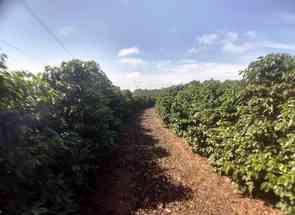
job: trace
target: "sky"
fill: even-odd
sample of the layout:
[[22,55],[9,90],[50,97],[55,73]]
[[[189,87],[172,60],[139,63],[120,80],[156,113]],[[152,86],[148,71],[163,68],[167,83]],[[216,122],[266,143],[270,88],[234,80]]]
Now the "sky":
[[[73,59],[94,60],[98,63],[114,84],[124,89],[149,88],[157,88],[186,83],[195,80],[202,80],[214,79],[223,80],[240,78],[239,71],[247,67],[250,62],[263,55],[281,52],[295,54],[295,0],[249,0],[245,1],[229,0],[95,0],[0,0],[0,50],[8,55],[7,65],[11,69],[17,69],[28,70],[35,73],[44,71],[44,65],[58,65],[63,61]],[[26,8],[26,4],[31,8],[33,12],[49,29],[55,35],[49,34],[46,30]]]

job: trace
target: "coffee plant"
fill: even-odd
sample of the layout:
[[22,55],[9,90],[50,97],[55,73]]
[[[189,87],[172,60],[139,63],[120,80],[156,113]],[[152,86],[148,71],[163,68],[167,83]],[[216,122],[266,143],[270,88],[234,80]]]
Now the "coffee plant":
[[239,81],[217,81],[213,80],[201,82],[192,82],[179,89],[175,88],[167,90],[157,99],[157,110],[164,123],[175,131],[178,135],[183,136],[195,152],[208,157],[211,164],[216,168],[219,173],[231,176],[233,180],[239,184],[241,190],[252,195],[260,193],[270,196],[277,201],[276,206],[282,208],[287,214],[295,214],[295,57],[285,54],[271,54],[264,57],[260,57],[241,72],[243,79]]
[[122,123],[132,109],[138,103],[130,91],[122,91],[113,85],[100,68],[96,62],[75,60],[63,63],[58,67],[47,66],[44,72],[37,74],[20,71],[8,71],[5,65],[6,56],[1,54],[0,61],[0,209],[2,214],[16,215],[67,214],[81,214],[80,207],[80,196],[94,189],[101,166],[114,145],[118,143],[118,132]]

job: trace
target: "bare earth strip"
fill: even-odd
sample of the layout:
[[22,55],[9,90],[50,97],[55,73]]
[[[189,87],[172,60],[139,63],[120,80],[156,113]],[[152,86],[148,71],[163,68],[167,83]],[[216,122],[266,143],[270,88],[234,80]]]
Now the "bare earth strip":
[[161,122],[154,109],[150,108],[137,115],[129,122],[127,127],[122,132],[122,143],[116,151],[116,155],[113,159],[110,165],[112,172],[107,175],[102,175],[100,179],[100,183],[106,184],[105,189],[98,190],[93,197],[88,207],[88,213],[84,214],[110,215],[114,214],[123,215],[133,214],[140,215],[163,214],[188,215],[192,214],[197,215],[234,215],[238,214],[243,215],[273,215],[280,214],[280,211],[265,205],[262,200],[251,199],[243,196],[234,190],[234,186],[229,178],[218,175],[208,163],[207,159],[191,152],[189,146],[185,144],[182,138],[177,137],[170,131],[162,126]]

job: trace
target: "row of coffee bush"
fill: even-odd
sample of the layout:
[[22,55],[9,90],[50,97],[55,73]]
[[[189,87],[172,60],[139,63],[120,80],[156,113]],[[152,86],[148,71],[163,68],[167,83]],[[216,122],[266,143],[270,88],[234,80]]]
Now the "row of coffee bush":
[[132,111],[138,103],[130,91],[122,91],[113,85],[100,68],[96,62],[75,60],[63,63],[57,67],[47,66],[44,72],[37,74],[20,71],[9,71],[5,66],[5,55],[1,55],[0,64],[0,207],[1,213],[10,215],[73,214],[81,214],[80,207],[81,196],[94,190],[99,176],[100,167],[108,157],[113,146],[118,143],[118,135],[121,124]]
[[264,196],[272,197],[278,207],[283,208],[286,213],[295,214],[295,57],[285,54],[271,54],[264,57],[260,57],[241,72],[242,80],[221,82],[213,80],[201,82],[195,81],[179,88],[172,88],[164,91],[157,101],[157,109],[164,123],[174,130],[178,135],[183,136],[195,152],[208,157],[210,162],[221,173],[232,177],[242,190],[253,195],[264,193]]

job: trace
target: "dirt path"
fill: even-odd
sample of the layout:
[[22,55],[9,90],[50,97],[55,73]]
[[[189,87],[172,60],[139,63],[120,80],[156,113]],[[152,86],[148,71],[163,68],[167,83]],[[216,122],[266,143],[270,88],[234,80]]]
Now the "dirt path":
[[90,214],[105,215],[124,215],[133,214],[137,215],[166,214],[188,215],[192,214],[197,215],[233,215],[240,214],[244,215],[249,214],[257,215],[264,214],[279,214],[279,211],[267,206],[260,200],[256,200],[245,197],[234,191],[234,187],[229,178],[220,176],[215,173],[213,168],[209,165],[207,159],[192,153],[188,146],[184,143],[182,139],[177,137],[167,129],[163,127],[154,110],[155,109],[147,109],[142,113],[138,114],[128,125],[128,126],[122,133],[122,138],[123,142],[119,150],[116,151],[116,156],[113,160],[110,168],[114,170],[109,175],[101,176],[100,181],[106,185],[103,189],[98,191],[92,199]]

